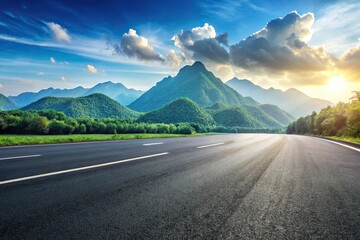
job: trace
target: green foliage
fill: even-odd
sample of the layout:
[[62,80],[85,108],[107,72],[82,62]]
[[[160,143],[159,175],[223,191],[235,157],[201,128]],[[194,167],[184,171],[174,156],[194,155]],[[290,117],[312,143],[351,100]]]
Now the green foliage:
[[353,95],[350,99],[350,100],[359,101],[360,101],[360,91],[353,91]]
[[[72,118],[67,118],[63,119],[61,113],[55,113],[52,111],[31,111],[15,110],[13,111],[6,111],[0,112],[0,134],[48,134],[52,135],[75,134],[108,134],[129,133],[136,134],[140,133],[155,134],[194,134],[196,128],[199,132],[207,129],[200,124],[180,123],[173,124],[157,123],[146,123],[136,122],[133,120],[124,120],[112,118],[95,119],[89,118],[76,119]],[[51,120],[44,116],[45,115],[49,116]]]
[[139,117],[137,121],[139,122],[158,123],[179,123],[184,122],[195,123],[205,125],[213,125],[214,121],[209,113],[208,113],[191,100],[187,98],[180,98],[168,104],[162,108],[145,114]]
[[348,103],[339,103],[335,106],[322,109],[318,114],[314,112],[313,114],[301,118],[294,122],[289,125],[287,129],[287,133],[292,134],[311,134],[327,136],[339,136],[360,137],[360,101],[355,101]]
[[45,117],[41,116],[37,116],[36,118],[35,116],[29,125],[28,128],[29,132],[36,134],[47,134],[49,131],[49,120]]
[[216,111],[212,113],[216,124],[225,127],[234,127],[259,129],[272,128],[281,128],[282,126],[281,124],[272,118],[257,107],[249,106],[244,105],[239,107],[231,107]]
[[27,144],[45,144],[60,143],[83,142],[94,141],[117,140],[142,139],[149,138],[160,138],[158,137],[165,138],[178,137],[189,136],[186,134],[140,134],[84,134],[62,135],[0,135],[0,146],[22,145]]
[[[63,112],[67,117],[78,118],[104,118],[108,117],[126,119],[136,119],[139,115],[139,113],[135,112],[120,104],[114,100],[102,94],[94,94],[84,97],[73,98],[63,97],[46,97],[39,100],[23,108],[23,110],[41,110],[50,109]],[[44,111],[43,115],[51,119],[64,120],[59,116],[53,116],[54,112],[48,111]]]

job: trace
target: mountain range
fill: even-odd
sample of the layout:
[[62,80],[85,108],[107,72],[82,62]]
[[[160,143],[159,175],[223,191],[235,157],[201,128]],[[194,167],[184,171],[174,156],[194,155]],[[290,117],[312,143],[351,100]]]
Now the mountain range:
[[22,107],[34,102],[44,97],[76,97],[87,96],[96,93],[100,93],[105,95],[117,101],[123,105],[128,105],[145,92],[133,89],[126,88],[123,84],[119,83],[114,83],[109,81],[107,82],[100,83],[91,88],[84,88],[80,86],[72,89],[58,89],[50,88],[41,90],[38,92],[25,92],[20,94],[16,96],[10,96],[9,99],[13,101],[18,107]]
[[67,117],[78,118],[112,118],[131,119],[135,119],[141,114],[131,110],[105,95],[96,93],[83,97],[74,98],[68,97],[45,97],[21,109],[24,110],[36,110],[53,109],[57,111],[64,112]]
[[[14,102],[23,109],[28,110],[53,109],[64,112],[69,117],[81,118],[86,117],[98,118],[115,117],[136,119],[140,114],[139,112],[150,112],[139,119],[149,122],[159,121],[164,122],[174,122],[174,119],[168,118],[167,115],[175,116],[180,113],[185,112],[183,108],[190,108],[186,113],[192,115],[196,112],[201,115],[199,119],[207,119],[205,109],[219,125],[225,122],[224,115],[234,119],[226,123],[232,125],[239,121],[240,116],[245,116],[248,121],[248,126],[252,126],[251,121],[261,127],[273,127],[284,126],[295,120],[293,116],[297,117],[305,115],[331,104],[330,102],[324,100],[311,98],[303,93],[295,89],[290,89],[284,92],[273,88],[265,89],[247,80],[232,79],[225,84],[211,72],[207,70],[201,62],[195,62],[194,64],[183,67],[175,77],[170,76],[157,83],[154,87],[145,93],[133,89],[129,89],[120,83],[106,82],[98,84],[91,88],[56,89],[52,88],[44,89],[36,93],[32,92],[26,92],[17,96],[7,97],[0,95],[0,109],[7,110],[16,108]],[[188,116],[178,116],[176,122]],[[205,125],[211,122],[208,118]],[[195,117],[192,122],[198,122]],[[172,111],[177,111],[177,113],[171,114]],[[243,95],[251,96],[245,98]],[[124,106],[128,104],[128,108]]]
[[276,105],[289,113],[293,116],[297,118],[308,115],[312,113],[312,111],[320,111],[321,109],[334,104],[330,102],[322,99],[312,98],[308,96],[302,92],[296,89],[292,88],[285,91],[273,88],[265,89],[255,84],[248,80],[244,79],[233,78],[225,83],[235,90],[240,94],[244,96],[248,96],[261,103],[266,104],[271,104]]
[[180,98],[175,100],[161,108],[147,113],[139,117],[137,121],[139,122],[158,123],[178,123],[182,122],[197,123],[206,126],[215,125],[225,127],[258,128],[256,129],[281,128],[286,124],[282,124],[266,113],[257,106],[243,105],[234,107],[230,107],[224,104],[220,103],[215,104],[208,109],[204,109],[188,98]]
[[128,107],[134,110],[144,112],[148,112],[162,107],[173,100],[183,97],[187,97],[202,107],[208,107],[218,102],[221,102],[230,106],[237,105],[257,105],[258,103],[250,97],[244,97],[234,90],[225,84],[211,72],[207,70],[201,62],[195,62],[194,64],[183,67],[175,77],[168,76],[170,77],[165,78],[133,102]]

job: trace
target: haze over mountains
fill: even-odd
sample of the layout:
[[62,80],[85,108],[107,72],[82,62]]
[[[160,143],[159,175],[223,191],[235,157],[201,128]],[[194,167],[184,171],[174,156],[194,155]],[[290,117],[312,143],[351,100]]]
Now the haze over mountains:
[[123,84],[119,83],[114,83],[109,81],[107,82],[100,83],[91,88],[84,88],[80,86],[72,89],[58,89],[50,88],[41,90],[38,92],[28,92],[22,93],[17,96],[11,96],[9,97],[17,106],[22,107],[34,102],[44,97],[49,97],[47,96],[56,97],[76,97],[87,96],[96,93],[100,93],[106,95],[111,98],[117,101],[123,105],[128,105],[145,92],[133,89],[126,88]]
[[271,88],[265,89],[255,84],[248,80],[244,79],[233,78],[225,83],[242,95],[251,97],[257,101],[264,104],[271,104],[276,105],[289,113],[296,118],[308,115],[312,113],[312,111],[319,111],[329,105],[334,105],[331,102],[324,100],[310,97],[298,90],[293,88],[284,91],[277,89]]
[[8,98],[2,94],[0,92],[0,110],[11,110],[16,108],[16,107],[15,103]]

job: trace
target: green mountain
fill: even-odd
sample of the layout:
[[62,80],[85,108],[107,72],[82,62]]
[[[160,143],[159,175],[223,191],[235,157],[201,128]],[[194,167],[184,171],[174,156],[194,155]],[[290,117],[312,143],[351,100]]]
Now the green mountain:
[[248,106],[244,105],[246,106],[231,107],[212,112],[212,115],[217,125],[220,125],[226,127],[231,127],[254,128],[281,128],[282,126],[281,124],[257,107],[252,106]]
[[16,108],[16,107],[15,103],[8,98],[2,94],[0,94],[0,110],[11,110]]
[[263,104],[258,107],[270,116],[282,124],[287,126],[287,125],[295,120],[295,119],[293,116],[281,109],[277,106],[269,104]]
[[57,89],[53,88],[43,89],[37,92],[25,92],[15,96],[8,97],[19,106],[23,107],[28,105],[42,98],[47,97],[81,97],[90,95],[96,93],[100,93],[105,95],[117,101],[123,105],[128,105],[144,93],[141,91],[125,87],[122,83],[116,83],[109,81],[107,82],[100,83],[91,88],[84,88],[80,86],[72,89]]
[[139,117],[137,121],[139,122],[160,123],[176,123],[183,122],[196,123],[204,125],[210,125],[214,124],[214,121],[210,114],[200,107],[198,105],[188,98],[180,98],[166,105],[162,108],[145,114]]
[[250,105],[257,105],[256,101],[249,97],[243,97],[234,90],[225,84],[211,72],[207,70],[201,62],[196,62],[191,66],[184,66],[174,78],[170,76],[157,83],[157,84],[128,106],[131,109],[138,111],[146,112],[161,108],[166,104],[176,99],[183,97],[187,97],[202,107],[208,107],[218,102],[221,102],[230,106],[247,104]]
[[114,100],[102,94],[94,94],[84,97],[73,98],[67,97],[45,97],[21,109],[24,110],[35,110],[52,109],[63,112],[69,117],[78,118],[116,118],[127,119],[131,118],[134,119],[138,117],[139,113],[129,109],[127,107],[123,106]]
[[216,103],[211,106],[206,108],[206,110],[210,112],[213,111],[223,110],[227,108],[229,108],[229,106],[221,102],[218,102]]

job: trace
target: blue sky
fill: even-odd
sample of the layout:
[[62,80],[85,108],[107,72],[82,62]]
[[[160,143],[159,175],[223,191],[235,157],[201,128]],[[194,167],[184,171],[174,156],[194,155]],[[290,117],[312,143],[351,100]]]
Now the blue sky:
[[[7,1],[1,0],[0,8],[0,92],[6,95],[13,95],[25,91],[36,91],[47,87],[70,88],[78,86],[90,87],[100,82],[109,81],[120,82],[129,87],[146,90],[168,75],[173,75],[184,65],[200,59],[211,70],[224,81],[232,77],[247,78],[264,87],[272,86],[283,89],[295,87],[315,97],[322,97],[335,101],[346,99],[343,95],[359,86],[357,81],[352,79],[358,76],[356,69],[352,68],[358,59],[353,60],[359,43],[359,27],[360,4],[356,1],[329,1],[323,0],[275,1],[261,0],[217,1],[209,0],[197,1],[177,0],[167,1]],[[252,35],[258,38],[265,38],[270,49],[266,49],[266,56],[279,57],[278,49],[289,48],[292,57],[299,56],[304,58],[296,58],[291,65],[292,59],[282,57],[267,61],[249,51],[264,53],[264,47],[253,47],[260,42],[251,40]],[[281,36],[287,34],[296,36],[294,42],[303,42],[302,51],[280,40]],[[322,65],[315,69],[303,63],[307,58]],[[341,85],[343,92],[328,84]],[[283,21],[275,21],[267,27],[267,23],[282,17]],[[354,54],[343,55],[352,49]],[[340,73],[339,60],[343,61]],[[322,49],[314,48],[322,45]]]

